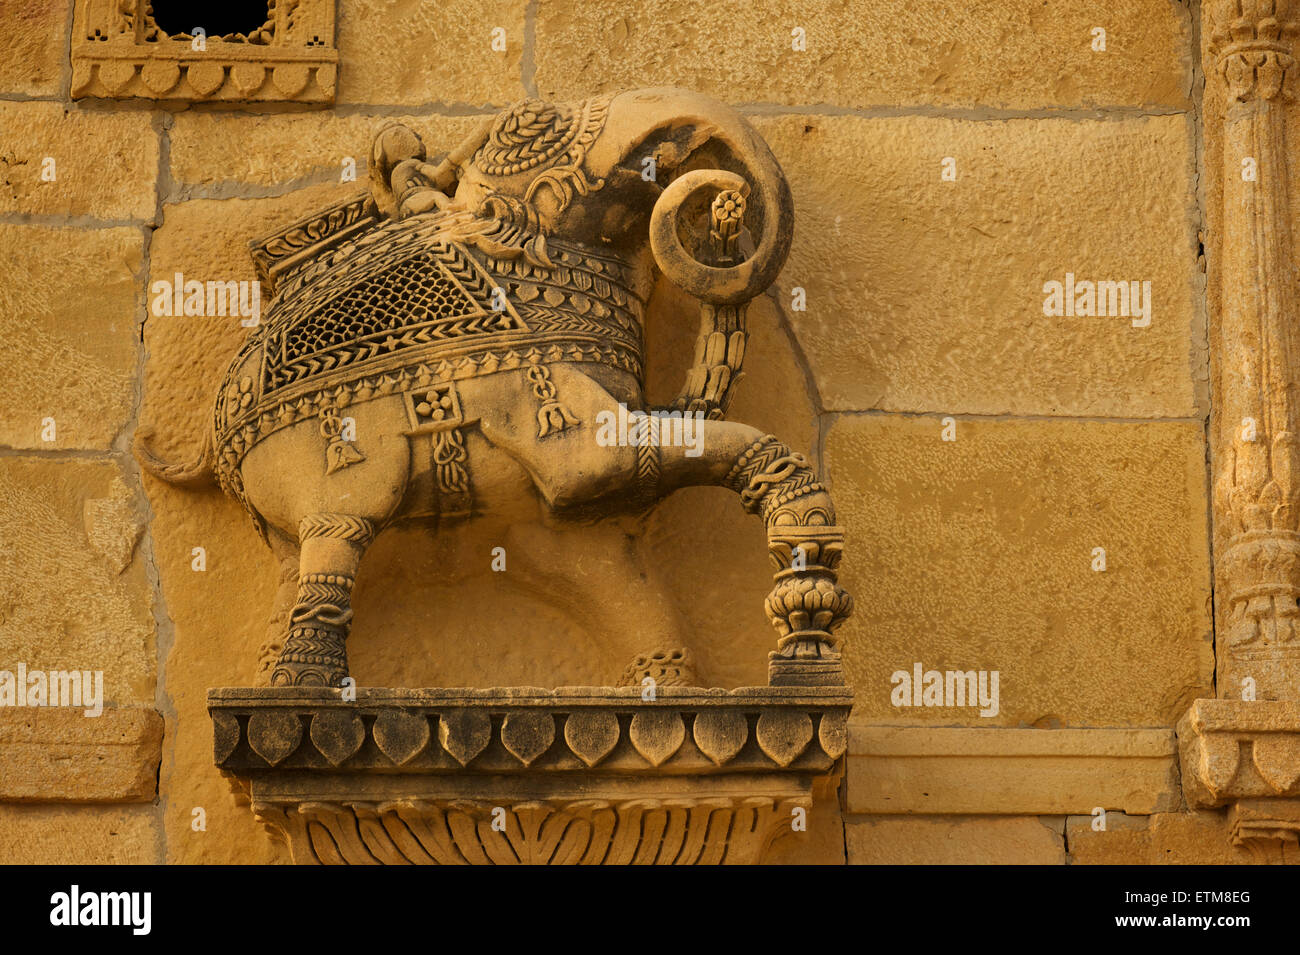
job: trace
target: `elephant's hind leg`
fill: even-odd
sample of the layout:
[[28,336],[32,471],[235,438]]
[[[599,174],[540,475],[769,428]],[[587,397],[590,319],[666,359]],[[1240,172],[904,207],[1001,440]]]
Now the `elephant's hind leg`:
[[289,631],[271,678],[272,686],[340,686],[348,673],[346,642],[352,617],[351,596],[359,563],[376,530],[374,523],[366,518],[336,513],[316,513],[303,518],[299,524],[300,566],[296,601],[290,613]]

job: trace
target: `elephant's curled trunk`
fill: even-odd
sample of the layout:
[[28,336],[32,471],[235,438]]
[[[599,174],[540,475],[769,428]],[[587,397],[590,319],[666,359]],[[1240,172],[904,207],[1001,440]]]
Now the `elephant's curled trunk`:
[[[652,131],[642,142],[659,140],[663,164],[678,174],[658,198],[650,216],[650,242],[655,261],[665,278],[701,301],[716,305],[734,305],[750,301],[770,286],[785,263],[793,235],[793,203],[788,182],[766,143],[741,115],[721,102],[683,91],[659,90],[638,93],[637,108],[648,117]],[[719,193],[740,193],[745,211],[743,223],[754,236],[754,252],[737,263],[718,259],[703,261],[683,243],[680,220],[687,210],[698,207],[697,199],[711,200]]]

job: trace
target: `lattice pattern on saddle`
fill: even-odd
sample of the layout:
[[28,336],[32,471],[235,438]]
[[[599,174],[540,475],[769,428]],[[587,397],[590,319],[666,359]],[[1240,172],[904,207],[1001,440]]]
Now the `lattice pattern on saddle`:
[[292,328],[285,337],[283,357],[290,361],[338,346],[427,322],[452,319],[481,311],[477,304],[444,274],[432,255],[419,255],[408,259],[395,267],[356,285]]
[[476,297],[446,268],[446,260],[459,258],[449,248],[437,246],[369,275],[327,301],[311,306],[302,317],[286,326],[271,344],[267,365],[267,390],[318,374],[399,351],[407,347],[463,337],[483,336],[527,329],[510,310],[492,310],[486,300],[487,283],[477,275],[470,282]]

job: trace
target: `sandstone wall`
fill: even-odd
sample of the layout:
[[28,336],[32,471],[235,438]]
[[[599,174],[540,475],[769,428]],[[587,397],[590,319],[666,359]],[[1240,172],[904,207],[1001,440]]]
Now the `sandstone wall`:
[[[688,86],[738,105],[767,139],[789,176],[797,209],[795,247],[776,287],[753,307],[746,374],[730,414],[808,450],[827,475],[850,535],[842,579],[858,603],[845,635],[856,700],[845,784],[814,810],[810,832],[780,841],[777,862],[1236,862],[1220,814],[1183,812],[1172,726],[1194,698],[1215,695],[1206,437],[1209,383],[1200,196],[1198,12],[1177,1],[973,0],[959,4],[671,2],[457,0],[438,4],[339,0],[337,103],[326,109],[72,100],[67,0],[16,0],[0,10],[0,299],[9,382],[0,397],[0,665],[104,670],[106,715],[93,731],[52,711],[0,709],[0,750],[19,784],[0,790],[0,858],[10,861],[287,862],[213,769],[205,690],[251,681],[280,572],[239,507],[216,491],[188,492],[143,477],[128,448],[138,430],[152,429],[158,452],[178,460],[196,452],[214,388],[244,333],[236,320],[148,317],[148,283],[185,275],[253,278],[246,242],[357,190],[339,174],[349,156],[363,182],[370,134],[387,117],[411,124],[437,152],[462,139],[482,117],[527,95],[562,100],[635,86]],[[689,489],[662,504],[644,524],[556,534],[539,526],[470,526],[436,538],[411,530],[381,536],[358,577],[350,661],[362,685],[453,686],[604,684],[617,678],[640,626],[683,631],[708,686],[762,684],[773,635],[760,608],[770,582],[761,526],[723,489]],[[1045,317],[1043,284],[1078,279],[1151,282],[1150,325],[1119,317]],[[696,321],[689,300],[667,286],[657,289],[648,322],[651,397],[670,398],[690,357]],[[891,674],[923,669],[999,671],[999,709],[895,706]],[[491,547],[510,553],[510,572],[489,572]],[[980,728],[975,747],[942,727]],[[1105,832],[1093,829],[1093,808],[1110,810]],[[505,29],[506,50],[491,49],[491,28]],[[55,159],[56,181],[40,180],[44,158]],[[629,585],[629,567],[657,586]]]

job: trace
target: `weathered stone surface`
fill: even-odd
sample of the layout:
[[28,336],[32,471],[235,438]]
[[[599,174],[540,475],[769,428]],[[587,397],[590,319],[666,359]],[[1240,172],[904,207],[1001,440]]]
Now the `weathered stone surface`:
[[0,780],[0,801],[41,802],[151,802],[156,795],[163,728],[162,717],[149,707],[104,707],[98,716],[85,716],[86,706],[71,707],[6,707],[0,710],[0,758],[6,769]]
[[764,865],[846,865],[845,827],[836,792],[820,793],[815,789],[815,798],[806,815],[807,831],[793,831],[776,839],[763,860]]
[[1058,865],[1066,862],[1062,817],[1011,816],[1007,817],[951,816],[851,816],[844,817],[848,864],[883,865]]
[[105,706],[154,700],[155,658],[151,593],[144,561],[136,549],[145,529],[139,502],[116,462],[9,457],[0,459],[0,668],[12,671],[20,661],[30,670],[103,670]]
[[[148,488],[155,517],[151,530],[160,580],[171,624],[171,644],[167,659],[167,693],[176,714],[168,723],[162,774],[168,861],[227,863],[288,861],[282,847],[267,839],[245,806],[237,805],[226,781],[212,767],[212,729],[205,708],[206,689],[232,673],[251,681],[249,662],[256,659],[274,591],[276,565],[237,510],[214,491],[189,495],[149,480]],[[192,548],[205,548],[207,569],[201,573],[192,569]],[[196,806],[206,812],[208,832],[194,832],[191,827]]]
[[0,93],[34,96],[53,96],[60,92],[66,45],[67,17],[71,6],[63,0],[16,0],[0,7]]
[[[1135,417],[1191,417],[1204,413],[1207,369],[1199,274],[1189,267],[1197,251],[1192,128],[1185,116],[1069,122],[1033,119],[987,122],[921,117],[864,119],[838,116],[754,118],[790,177],[798,219],[791,255],[779,281],[782,304],[808,360],[825,408],[842,410]],[[1045,317],[1043,283],[1065,282],[1067,272],[1088,281],[1150,281],[1154,305],[1149,327],[1132,327],[1133,317]],[[956,159],[957,181],[940,180],[943,157]],[[806,291],[807,311],[790,311],[795,287]]]
[[[298,113],[267,114],[254,117],[223,112],[186,112],[176,115],[170,133],[170,175],[183,194],[189,186],[227,188],[314,183],[341,183],[347,157],[354,161],[355,184],[351,187],[359,191],[366,187],[370,143],[378,128],[396,117],[370,114]],[[431,156],[437,157],[463,140],[484,118],[480,115],[403,117],[399,120],[420,134]],[[229,148],[235,138],[242,144],[239,150]]]
[[[728,417],[771,432],[828,469],[850,535],[843,572],[859,606],[846,635],[859,716],[921,726],[871,729],[871,744],[848,760],[850,809],[895,812],[897,799],[922,818],[852,816],[846,828],[829,793],[812,805],[808,832],[783,836],[769,862],[825,862],[854,861],[1039,861],[1114,862],[1238,862],[1222,812],[1173,814],[1168,725],[1210,687],[1202,419],[1209,407],[1194,187],[1205,184],[1209,264],[1254,266],[1274,227],[1240,211],[1273,180],[1267,156],[1255,192],[1228,191],[1244,143],[1224,134],[1220,73],[1208,79],[1203,123],[1190,124],[1192,31],[1187,3],[1126,0],[1107,6],[976,0],[949,10],[866,1],[797,10],[673,0],[656,8],[476,0],[453,15],[427,5],[351,0],[340,7],[341,112],[153,111],[141,104],[31,102],[66,92],[70,2],[17,0],[0,13],[0,215],[75,218],[67,227],[0,225],[0,314],[10,330],[0,440],[0,504],[0,667],[102,667],[110,709],[97,721],[63,710],[0,710],[0,798],[150,798],[158,756],[153,619],[136,469],[104,454],[128,439],[138,388],[148,392],[142,420],[169,461],[192,454],[211,415],[211,389],[246,333],[234,319],[149,319],[147,382],[135,324],[151,278],[253,278],[246,242],[365,186],[370,133],[399,110],[437,157],[495,107],[533,93],[565,100],[640,84],[691,86],[746,108],[791,177],[798,216],[794,251],[778,290],[752,304],[746,373]],[[773,634],[759,607],[770,583],[760,519],[743,514],[730,490],[690,488],[648,515],[574,529],[546,526],[533,510],[454,528],[392,527],[372,547],[354,593],[353,672],[371,686],[611,683],[635,653],[689,645],[705,684],[762,684]],[[160,806],[72,808],[0,804],[0,857],[13,862],[288,861],[213,769],[207,687],[252,681],[281,567],[234,504],[213,491],[180,491],[145,479],[151,500],[168,718]],[[893,708],[888,675],[920,660],[926,668],[1000,669],[1000,716],[984,720],[970,710]],[[1131,328],[1124,318],[1044,318],[1042,284],[1071,272],[1081,279],[1150,279],[1156,296],[1151,328]],[[689,297],[661,283],[646,317],[648,391],[658,403],[674,397],[694,347],[696,310]],[[958,443],[938,442],[942,414],[1178,418],[1155,426],[1094,422],[957,420]],[[152,221],[163,127],[171,184],[148,275],[140,274],[147,230],[83,225]],[[1211,287],[1212,314],[1240,304],[1253,322],[1251,289],[1284,289],[1285,269]],[[345,763],[350,724],[302,732]],[[1258,768],[1248,746],[1238,768],[1292,778],[1286,743]],[[1110,812],[1105,833],[1084,815],[1091,795],[1145,818]],[[822,410],[933,414],[921,419],[821,415]],[[1136,727],[1132,729],[988,730],[990,725]],[[1251,582],[1234,576],[1218,606],[1231,609]],[[400,757],[414,745],[397,727],[385,740]],[[357,182],[339,183],[342,157],[357,159]],[[1106,547],[1108,571],[1090,571],[1093,546]],[[793,286],[807,290],[808,311],[790,309]],[[957,181],[940,180],[942,157],[956,159]],[[56,159],[57,181],[39,181],[44,157]],[[496,545],[507,548],[508,570],[490,569]],[[56,418],[56,441],[40,440],[43,417]],[[806,30],[807,52],[790,49],[793,27]],[[1091,50],[1093,27],[1107,30],[1107,51]],[[581,753],[599,755],[604,737],[588,734]],[[1198,173],[1193,155],[1201,127],[1207,144]],[[1243,367],[1230,348],[1219,369]],[[508,48],[491,50],[497,25]]]
[[6,327],[6,386],[0,390],[0,445],[25,449],[109,449],[132,415],[139,359],[138,302],[144,238],[137,228],[88,230],[0,224],[0,248],[4,249],[6,267],[0,275],[0,315]]
[[[267,839],[244,806],[237,806],[226,782],[212,771],[212,737],[205,707],[206,690],[215,683],[250,680],[276,587],[276,564],[238,508],[214,490],[197,493],[183,491],[145,478],[154,516],[151,530],[162,591],[171,623],[167,694],[177,711],[165,741],[163,770],[169,862],[287,861],[283,848]],[[153,430],[153,444],[161,455],[179,460],[195,454],[210,418],[210,390],[247,332],[236,317],[149,317],[144,328],[148,359],[141,424]],[[285,197],[254,200],[204,200],[168,205],[151,247],[152,277],[170,280],[177,270],[195,279],[250,280],[256,277],[247,250],[248,241],[308,212],[324,198],[356,190],[355,183],[341,186],[316,186]],[[208,833],[192,832],[192,808],[207,812]],[[204,548],[205,571],[193,570],[195,547]]]
[[1096,865],[1218,865],[1251,864],[1250,851],[1232,845],[1225,811],[1218,812],[1160,813],[1149,816],[1130,816],[1117,812],[1106,813],[1104,831],[1093,830],[1094,816],[1069,816],[1065,827],[1071,864]]
[[[845,586],[857,596],[857,614],[846,623],[848,673],[857,693],[855,721],[983,726],[1171,726],[1194,698],[1209,694],[1212,672],[1203,434],[1200,424],[955,420],[955,441],[943,441],[940,417],[848,416],[835,417],[826,440],[828,470],[849,539],[866,545],[845,567]],[[999,713],[985,719],[976,708],[893,706],[891,675],[919,663],[926,669],[999,671]],[[1105,548],[1106,571],[1093,571],[1094,548]]]
[[[56,102],[0,102],[0,128],[5,129],[5,141],[0,147],[0,212],[121,220],[152,220],[155,207],[155,188],[158,164],[158,136],[147,113],[136,111],[113,113],[67,106]],[[53,159],[54,181],[41,181],[46,159]]]
[[[602,0],[583,4],[540,4],[537,16],[537,83],[542,96],[571,97],[598,84],[608,90],[644,85],[684,85],[734,101],[847,106],[940,106],[1013,108],[1135,106],[1191,107],[1190,19],[1186,6],[1155,0],[1121,0],[1101,10],[1076,0],[1047,7],[1038,0],[977,0],[956,5],[904,5],[876,0],[775,8],[736,1],[679,0],[653,6],[635,6]],[[1094,26],[1106,29],[1106,52],[1092,51]],[[794,28],[805,30],[806,51],[793,50]]]
[[61,806],[0,804],[0,857],[9,865],[148,865],[159,861],[158,809],[153,806]]
[[[506,0],[475,0],[457,5],[454,13],[441,6],[408,3],[395,5],[385,0],[353,0],[339,6],[338,45],[340,55],[338,103],[422,105],[427,104],[506,104],[524,96],[520,74],[524,37],[524,5]],[[494,29],[504,29],[505,51],[493,50]]]
[[1134,814],[1176,810],[1182,804],[1174,736],[1170,730],[1004,730],[1000,729],[872,726],[851,723],[845,806],[852,813],[990,814],[1047,815],[1090,812],[1096,807],[1121,809]]

